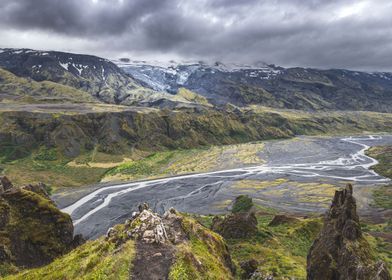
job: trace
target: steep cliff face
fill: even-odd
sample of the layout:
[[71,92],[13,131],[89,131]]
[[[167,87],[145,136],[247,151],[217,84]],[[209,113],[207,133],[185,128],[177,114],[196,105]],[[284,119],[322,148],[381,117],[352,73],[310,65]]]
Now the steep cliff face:
[[387,280],[391,279],[388,270],[383,262],[377,260],[374,255],[370,246],[363,236],[359,222],[359,218],[356,211],[356,202],[353,196],[353,191],[352,187],[349,183],[344,190],[336,191],[330,210],[325,215],[323,229],[313,244],[309,252],[307,259],[307,280],[366,280],[370,279]]
[[105,111],[99,112],[94,108],[76,110],[72,113],[72,108],[63,108],[71,114],[57,113],[48,113],[50,109],[43,113],[16,111],[12,112],[5,112],[0,114],[0,122],[4,124],[0,130],[0,145],[4,147],[15,147],[15,158],[23,154],[23,149],[30,150],[41,145],[58,148],[64,154],[71,157],[97,146],[100,151],[110,153],[121,153],[127,149],[134,148],[152,150],[162,147],[169,148],[189,148],[214,144],[218,145],[236,143],[268,138],[288,137],[294,134],[285,127],[279,128],[273,127],[276,120],[271,116],[261,117],[256,121],[250,120],[249,126],[241,116],[234,113],[225,113],[213,110],[181,110],[177,111],[131,108],[120,108],[118,112],[114,111]]
[[338,132],[387,131],[391,130],[392,115],[375,113],[369,114],[342,114],[338,113],[318,114],[303,114],[299,112],[278,112],[266,110],[244,110],[229,108],[222,110],[217,110],[209,108],[199,108],[175,110],[162,110],[147,108],[104,105],[71,104],[45,105],[10,105],[4,106],[0,106],[0,146],[5,148],[0,151],[0,157],[6,153],[7,158],[13,159],[22,157],[35,148],[42,146],[50,148],[56,148],[67,156],[73,157],[95,147],[100,151],[110,153],[122,153],[128,149],[133,148],[144,150],[160,150],[170,148],[192,148],[207,145],[214,145],[231,144],[258,140],[289,137],[299,134],[317,134],[329,132],[334,133]]
[[76,241],[73,236],[73,226],[71,218],[66,214],[60,212],[49,198],[43,185],[28,185],[20,188],[14,187],[10,181],[5,177],[0,177],[0,261],[1,265],[0,272],[6,271],[8,267],[16,266],[19,267],[34,267],[44,265],[73,248]]

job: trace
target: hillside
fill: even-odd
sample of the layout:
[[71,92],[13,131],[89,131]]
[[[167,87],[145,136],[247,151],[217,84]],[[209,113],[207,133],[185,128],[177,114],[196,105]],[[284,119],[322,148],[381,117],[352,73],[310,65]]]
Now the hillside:
[[[385,263],[385,253],[379,251],[382,243],[359,228],[354,199],[349,200],[340,194],[345,190],[335,192],[334,201],[324,220],[324,225],[319,217],[297,217],[277,214],[271,209],[255,207],[249,197],[240,197],[235,200],[232,213],[220,216],[203,216],[180,213],[171,208],[162,215],[155,213],[145,204],[141,204],[138,211],[133,213],[125,222],[109,229],[106,235],[94,240],[88,241],[43,267],[34,269],[19,269],[19,273],[9,274],[5,279],[131,279],[137,280],[160,279],[178,280],[185,279],[258,279],[264,280],[305,279],[317,280],[334,278],[315,278],[315,273],[322,270],[325,274],[338,272],[341,277],[336,279],[369,279],[367,278],[342,278],[348,270],[355,271],[356,275],[378,275],[380,280],[390,280],[388,269],[392,262]],[[342,237],[343,243],[332,243],[328,240],[339,237],[340,232],[335,232],[334,224],[343,226],[347,229]],[[324,254],[328,254],[329,258],[335,258],[336,262],[319,262],[317,258],[322,258]],[[337,254],[338,250],[344,250],[351,253],[342,255]],[[358,262],[367,264],[358,270]],[[349,237],[354,234],[354,238]]]
[[[4,104],[0,109],[0,144],[3,148],[0,153],[0,168],[22,183],[26,181],[33,182],[45,181],[52,186],[78,186],[94,183],[106,177],[130,179],[182,172],[202,170],[202,165],[181,169],[165,166],[177,157],[184,163],[194,155],[189,149],[204,149],[212,145],[219,146],[261,140],[291,137],[300,134],[315,135],[319,134],[354,133],[385,131],[390,131],[392,119],[391,114],[366,112],[336,112],[312,114],[299,111],[274,110],[257,107],[239,110],[234,108],[221,111],[210,109],[201,109],[164,110],[148,108],[94,104]],[[120,166],[128,164],[132,161],[136,161],[126,168]],[[157,156],[144,159],[157,152]],[[205,156],[209,152],[200,150]],[[133,165],[136,170],[129,173]],[[117,166],[120,168],[107,172]]]
[[10,103],[60,103],[68,102],[73,103],[98,103],[99,100],[85,92],[72,87],[48,81],[37,82],[28,78],[19,77],[6,70],[0,68],[0,102],[9,104]]
[[[106,103],[131,105],[139,102],[173,98],[172,96],[164,93],[159,93],[143,87],[113,63],[105,59],[94,56],[59,52],[53,51],[39,51],[27,49],[0,49],[0,67],[20,77],[29,78],[38,82],[48,81],[65,86],[73,89],[77,92],[85,92],[86,97],[83,99],[93,98]],[[50,94],[46,88],[40,88],[44,95]]]
[[134,78],[152,89],[176,94],[180,88],[186,88],[207,98],[212,104],[219,105],[230,103],[240,106],[254,104],[277,108],[295,109],[312,111],[321,110],[360,110],[386,112],[392,112],[392,73],[370,73],[337,69],[323,70],[295,67],[297,68],[285,68],[261,63],[253,65],[246,65],[217,63],[211,64],[199,62],[182,64],[172,63],[165,65],[143,62],[127,62],[117,61],[115,62]]
[[226,244],[222,237],[201,225],[194,220],[178,213],[173,208],[160,217],[145,205],[141,205],[138,212],[124,224],[115,226],[109,230],[106,236],[94,241],[90,241],[47,266],[39,269],[23,272],[19,275],[9,277],[5,279],[133,279],[137,280],[160,279],[234,279],[234,268]]

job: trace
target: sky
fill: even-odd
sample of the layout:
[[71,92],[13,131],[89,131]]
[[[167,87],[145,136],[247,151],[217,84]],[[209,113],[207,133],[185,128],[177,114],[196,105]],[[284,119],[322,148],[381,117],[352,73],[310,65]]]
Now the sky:
[[375,71],[392,71],[392,1],[387,0],[234,0],[0,0],[0,47],[29,48],[43,50],[57,50],[93,54],[112,59],[126,57],[136,60],[193,60],[247,63],[265,62],[288,67],[296,66],[322,68],[340,68]]

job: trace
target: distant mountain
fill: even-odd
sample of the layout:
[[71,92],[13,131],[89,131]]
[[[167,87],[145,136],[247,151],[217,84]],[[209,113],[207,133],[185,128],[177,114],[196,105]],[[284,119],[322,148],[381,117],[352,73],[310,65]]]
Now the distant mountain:
[[[359,110],[385,112],[392,112],[392,73],[370,73],[336,69],[322,70],[303,68],[285,68],[260,62],[252,65],[229,63],[182,62],[178,63],[173,61],[166,63],[139,61],[134,61],[125,58],[112,62],[106,59],[94,56],[51,51],[39,51],[27,49],[0,49],[0,68],[4,69],[0,74],[8,78],[0,79],[1,99],[15,99],[17,94],[21,100],[24,95],[33,96],[37,101],[60,102],[62,98],[75,102],[79,101],[101,102],[113,104],[150,106],[164,108],[194,107],[211,105],[221,107],[229,103],[239,106],[259,105],[276,108],[314,111],[321,110]],[[32,83],[29,79],[42,84]],[[15,94],[13,87],[20,93]],[[28,78],[23,81],[17,78]],[[9,71],[16,76],[11,77]],[[21,84],[25,87],[21,91]],[[72,94],[73,89],[78,90]]]
[[117,66],[108,60],[94,56],[51,51],[39,51],[27,49],[0,49],[0,67],[20,77],[30,78],[38,82],[45,81],[49,81],[77,89],[89,94],[98,100],[107,103],[130,105],[145,101],[154,101],[167,98],[173,98],[172,95],[157,92],[142,86]]
[[230,103],[241,106],[256,104],[278,108],[310,110],[364,110],[384,112],[392,112],[392,73],[370,73],[337,69],[323,70],[304,68],[286,68],[260,63],[253,65],[225,64],[218,62],[211,64],[201,62],[191,63],[160,63],[122,59],[114,62],[126,72],[145,86],[155,90],[176,94],[179,89],[183,87],[207,98],[210,103],[218,105]]

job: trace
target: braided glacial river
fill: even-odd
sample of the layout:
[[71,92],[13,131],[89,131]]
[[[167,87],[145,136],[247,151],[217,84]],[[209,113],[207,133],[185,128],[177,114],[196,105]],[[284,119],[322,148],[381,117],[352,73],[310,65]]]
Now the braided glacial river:
[[[342,138],[334,137],[300,137],[288,140],[266,141],[264,149],[257,155],[267,162],[256,166],[246,166],[233,169],[142,181],[101,186],[86,194],[62,209],[74,219],[75,233],[81,233],[88,238],[95,238],[105,233],[110,226],[123,222],[141,202],[148,202],[155,211],[161,212],[173,206],[180,211],[203,214],[220,213],[227,211],[228,202],[240,194],[248,194],[254,198],[255,203],[287,212],[312,213],[325,211],[331,198],[333,189],[337,186],[342,186],[347,182],[353,182],[360,207],[366,207],[368,189],[376,185],[388,183],[388,179],[382,177],[369,168],[378,162],[364,153],[369,147],[377,145],[392,144],[392,135],[373,136],[369,135]],[[55,201],[62,207],[65,203],[54,197]],[[262,181],[265,185],[256,185]],[[249,189],[247,185],[255,187]]]

